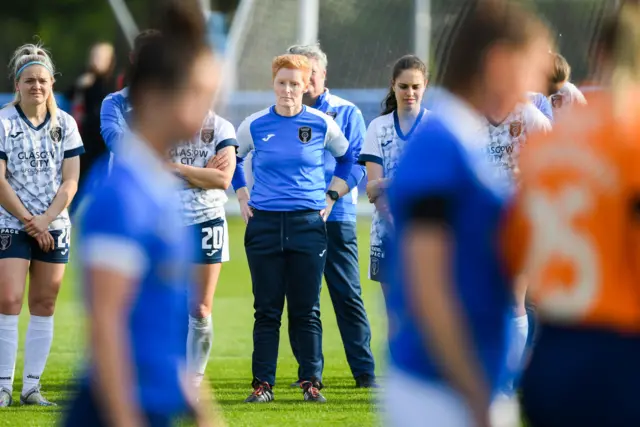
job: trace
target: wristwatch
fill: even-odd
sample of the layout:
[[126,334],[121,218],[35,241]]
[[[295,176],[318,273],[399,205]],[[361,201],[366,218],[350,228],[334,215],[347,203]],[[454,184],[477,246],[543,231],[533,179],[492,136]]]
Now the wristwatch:
[[325,193],[329,196],[329,197],[331,200],[336,201],[340,198],[338,191],[330,190]]

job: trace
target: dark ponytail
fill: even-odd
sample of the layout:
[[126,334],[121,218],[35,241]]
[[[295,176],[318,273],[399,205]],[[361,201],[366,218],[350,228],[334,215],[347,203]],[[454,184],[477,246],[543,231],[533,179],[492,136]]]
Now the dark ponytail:
[[203,12],[197,0],[167,0],[157,23],[154,27],[158,30],[147,34],[140,46],[134,52],[135,58],[131,68],[129,88],[129,95],[134,110],[143,103],[144,94],[150,89],[160,90],[169,93],[178,91],[185,81],[196,59],[209,48],[206,41],[206,27]]
[[386,115],[398,109],[398,107],[394,89],[395,81],[403,71],[415,69],[419,70],[427,80],[428,76],[427,68],[424,62],[414,55],[405,55],[396,61],[393,67],[391,85],[388,93],[382,103],[382,111],[381,115]]

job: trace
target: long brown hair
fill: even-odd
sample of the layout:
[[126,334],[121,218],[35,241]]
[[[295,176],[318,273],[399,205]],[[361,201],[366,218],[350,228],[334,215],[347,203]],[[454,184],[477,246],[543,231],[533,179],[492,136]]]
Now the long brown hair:
[[427,68],[424,62],[414,55],[405,55],[397,60],[393,67],[392,76],[389,91],[382,103],[382,107],[383,107],[381,115],[386,115],[398,109],[397,100],[395,96],[394,86],[396,80],[404,70],[418,69],[424,76],[426,81],[428,77]]

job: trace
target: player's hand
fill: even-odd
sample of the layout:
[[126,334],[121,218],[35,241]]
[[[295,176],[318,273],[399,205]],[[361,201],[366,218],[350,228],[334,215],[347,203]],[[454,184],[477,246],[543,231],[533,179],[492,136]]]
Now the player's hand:
[[25,231],[33,237],[37,237],[37,235],[41,234],[48,230],[48,227],[51,221],[49,219],[46,215],[39,215],[32,217],[30,221],[25,224]]
[[332,211],[335,201],[328,196],[326,196],[326,208],[320,211],[320,214],[325,222],[327,221]]
[[230,159],[227,150],[223,150],[221,153],[217,154],[210,159],[207,163],[206,167],[220,170],[224,170],[229,164]]
[[381,178],[376,180],[370,181],[367,184],[366,189],[366,193],[368,197],[370,203],[375,203],[377,199],[381,196],[385,188],[386,180]]
[[55,249],[55,241],[52,235],[47,230],[46,232],[38,234],[35,238],[39,246],[43,252],[47,253]]
[[240,206],[241,214],[242,217],[246,225],[249,221],[253,216],[253,213],[252,208],[248,205],[249,199],[250,198],[239,198],[238,201]]

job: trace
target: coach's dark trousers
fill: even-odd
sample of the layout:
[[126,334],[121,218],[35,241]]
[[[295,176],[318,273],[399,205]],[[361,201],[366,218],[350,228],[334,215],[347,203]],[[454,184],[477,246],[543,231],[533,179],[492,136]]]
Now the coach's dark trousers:
[[[354,378],[366,374],[374,376],[375,366],[373,354],[370,347],[371,337],[371,331],[361,294],[360,273],[358,258],[357,231],[356,222],[340,221],[330,221],[326,224],[328,236],[327,258],[324,275],[335,312],[338,325],[348,362]],[[294,324],[289,322],[289,333],[292,350],[297,359],[299,346],[295,339]]]
[[321,379],[322,371],[322,330],[320,318],[319,304],[322,276],[325,265],[327,246],[326,225],[318,211],[286,212],[269,212],[254,210],[254,215],[248,222],[245,237],[245,248],[252,278],[255,318],[253,335],[254,345],[252,368],[254,378],[275,385],[281,318],[286,296],[289,321],[296,325],[293,332],[299,347],[298,358],[301,380]]

